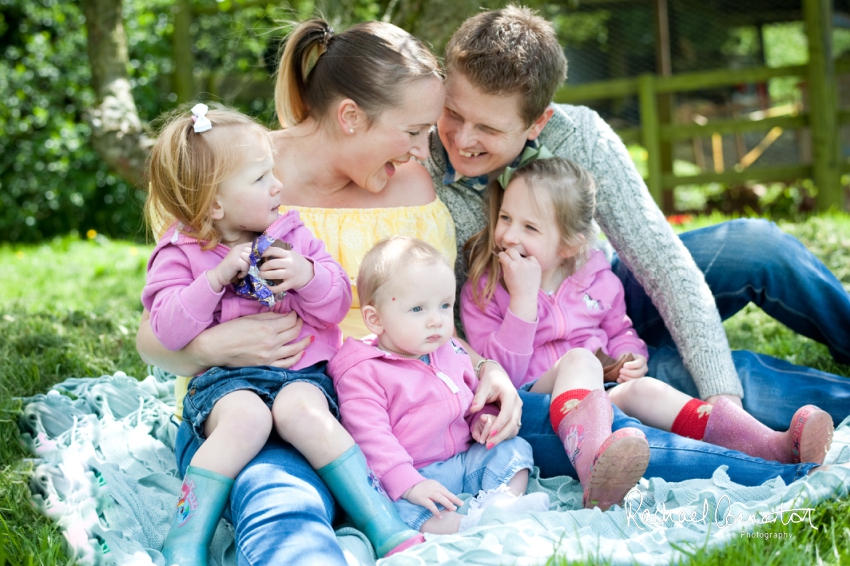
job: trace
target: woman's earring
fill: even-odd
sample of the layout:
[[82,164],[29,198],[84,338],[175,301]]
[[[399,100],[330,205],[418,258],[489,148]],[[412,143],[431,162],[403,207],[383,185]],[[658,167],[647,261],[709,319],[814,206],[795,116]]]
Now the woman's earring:
[[354,133],[354,129],[352,128],[350,128],[349,131],[349,133],[353,134]]

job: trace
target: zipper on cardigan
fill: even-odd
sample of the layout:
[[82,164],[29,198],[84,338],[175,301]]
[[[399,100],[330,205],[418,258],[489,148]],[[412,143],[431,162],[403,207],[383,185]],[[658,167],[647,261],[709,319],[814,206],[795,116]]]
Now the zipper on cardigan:
[[446,374],[441,371],[437,371],[436,376],[447,385],[453,394],[457,394],[459,391],[459,389],[455,383]]
[[557,323],[555,335],[552,340],[546,343],[548,349],[550,354],[550,367],[556,363],[560,356],[553,344],[554,341],[563,336],[566,331],[566,323],[564,314],[558,303],[557,298],[563,287],[563,283],[553,295],[544,294],[548,300],[554,312],[555,319]]

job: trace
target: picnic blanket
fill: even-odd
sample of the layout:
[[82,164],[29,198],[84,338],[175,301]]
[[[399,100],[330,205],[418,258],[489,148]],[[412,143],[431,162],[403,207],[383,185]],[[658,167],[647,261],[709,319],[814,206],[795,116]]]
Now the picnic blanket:
[[[69,554],[82,566],[118,566],[165,565],[160,551],[181,485],[173,452],[175,435],[173,377],[156,373],[140,381],[121,373],[95,378],[72,378],[54,386],[49,392],[24,399],[20,419],[21,439],[34,456],[30,485],[33,504],[61,527]],[[565,477],[541,479],[536,468],[529,481],[529,492],[544,491],[550,495],[551,511],[512,515],[495,508],[486,509],[479,527],[458,535],[428,535],[425,543],[381,561],[384,566],[439,564],[543,564],[556,553],[573,560],[592,559],[612,564],[668,564],[699,548],[714,548],[753,531],[758,525],[771,522],[811,522],[811,508],[826,498],[847,498],[850,487],[850,417],[838,427],[826,463],[842,464],[786,486],[779,477],[756,487],[744,487],[730,481],[722,466],[708,479],[671,483],[658,478],[644,479],[620,507],[605,511],[581,509],[582,492],[578,481]],[[375,565],[375,553],[364,536],[349,526],[335,532],[350,565]],[[222,520],[211,546],[211,566],[236,565],[233,527]]]

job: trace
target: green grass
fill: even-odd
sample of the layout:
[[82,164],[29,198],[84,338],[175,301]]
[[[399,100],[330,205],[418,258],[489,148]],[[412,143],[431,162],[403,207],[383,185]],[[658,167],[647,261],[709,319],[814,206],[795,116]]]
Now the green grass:
[[[835,363],[823,345],[795,334],[750,304],[746,309],[725,323],[731,346],[737,349],[748,349],[761,352],[785,359],[791,362],[846,376],[850,375],[850,367]],[[843,215],[818,217],[801,224],[780,223],[781,228],[801,240],[813,253],[819,257],[844,285],[850,291],[850,217]]]
[[[27,484],[30,456],[16,441],[19,404],[13,399],[45,392],[52,384],[73,376],[96,376],[121,370],[139,378],[147,372],[134,347],[141,307],[139,297],[144,281],[145,266],[151,247],[96,238],[84,240],[68,237],[37,246],[0,246],[0,384],[0,437],[8,440],[0,443],[0,566],[68,564],[59,530],[29,505]],[[688,563],[693,565],[736,564],[847,564],[850,560],[850,500],[838,500],[820,504],[813,519],[817,531],[799,525],[770,527],[794,535],[792,539],[739,539],[720,551],[697,551]],[[756,309],[748,308],[725,323],[732,347],[752,349],[843,375],[850,375],[850,367],[834,364],[824,346],[795,335]],[[850,289],[850,216],[837,215],[814,218],[800,224],[782,224],[783,229],[802,239]],[[719,216],[699,219],[681,228],[688,229],[723,220]],[[551,562],[563,563],[559,557]]]
[[0,443],[0,565],[55,565],[68,563],[62,545],[64,539],[56,527],[31,507],[28,497],[29,454],[18,444],[16,420],[20,405],[15,398],[44,392],[53,384],[73,376],[95,376],[122,370],[129,375],[144,377],[146,370],[135,349],[135,336],[142,308],[139,299],[150,248],[96,238],[86,241],[66,237],[40,246],[0,247],[0,355],[0,437],[7,440]]

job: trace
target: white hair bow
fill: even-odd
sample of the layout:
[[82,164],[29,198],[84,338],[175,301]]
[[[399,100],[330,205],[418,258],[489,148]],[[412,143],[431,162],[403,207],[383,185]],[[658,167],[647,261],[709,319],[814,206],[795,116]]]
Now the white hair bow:
[[193,115],[194,127],[194,133],[201,133],[210,130],[212,127],[210,120],[205,116],[209,109],[208,106],[202,103],[197,103],[191,110]]

